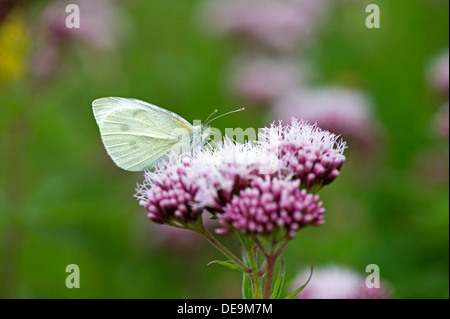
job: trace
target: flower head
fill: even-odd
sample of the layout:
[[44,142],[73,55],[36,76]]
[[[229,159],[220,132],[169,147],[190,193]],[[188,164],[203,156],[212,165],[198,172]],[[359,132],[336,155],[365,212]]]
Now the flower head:
[[[348,268],[337,266],[329,266],[316,269],[315,268],[310,281],[308,284],[297,297],[299,299],[383,299],[388,298],[389,294],[386,283],[381,283],[379,288],[367,288],[365,278],[353,270]],[[310,270],[306,270],[301,272],[293,282],[293,289],[297,288],[305,283],[310,275]]]
[[213,149],[203,149],[191,159],[191,167],[203,172],[202,186],[198,194],[198,198],[202,200],[206,206],[215,210],[222,211],[224,206],[230,201],[234,194],[238,194],[240,190],[249,186],[253,178],[264,175],[271,165],[276,166],[277,162],[276,156],[256,143],[249,142],[241,144],[225,137],[222,143]]
[[308,224],[319,225],[323,223],[323,207],[317,196],[307,192],[327,184],[337,177],[344,160],[343,151],[346,143],[338,143],[335,135],[304,122],[293,119],[292,124],[284,127],[273,125],[262,132],[258,142],[240,144],[227,138],[215,148],[203,148],[189,158],[183,159],[178,155],[170,155],[167,160],[160,163],[154,172],[146,171],[144,183],[138,187],[136,196],[148,212],[148,218],[157,223],[186,227],[193,222],[197,222],[203,211],[207,210],[217,216],[223,227],[218,231],[223,233],[235,228],[243,233],[267,234],[282,228],[292,238],[298,229]]
[[285,229],[289,237],[293,238],[298,230],[308,224],[317,225],[324,224],[322,203],[318,201],[318,195],[307,194],[306,190],[299,191],[299,181],[285,181],[267,176],[264,178],[257,178],[251,181],[250,186],[240,191],[239,196],[234,196],[230,203],[225,207],[225,213],[217,215],[224,228],[219,230],[219,232],[228,232],[232,229],[236,229],[244,234],[251,233],[264,235],[272,233],[278,229]]
[[155,171],[146,171],[144,183],[138,186],[136,197],[140,200],[141,205],[149,211],[148,217],[155,222],[169,224],[174,221],[183,225],[196,220],[205,208],[213,213],[222,211],[225,206],[240,189],[246,188],[254,177],[262,175],[266,162],[270,157],[274,161],[273,157],[264,149],[254,143],[239,144],[225,137],[223,142],[215,148],[204,147],[189,158],[183,158],[178,154],[171,154],[163,161],[158,164]]
[[280,161],[278,174],[285,178],[300,179],[301,182],[300,187],[315,191],[330,183],[339,176],[340,170],[345,160],[343,153],[346,147],[346,143],[338,139],[337,135],[321,129],[314,125],[310,125],[305,121],[292,118],[291,125],[284,126],[272,124],[269,128],[265,128],[259,136],[260,143],[277,154]]
[[194,222],[198,220],[204,208],[201,202],[196,200],[196,195],[199,190],[199,176],[195,170],[190,169],[189,163],[183,163],[179,158],[172,156],[165,162],[159,166],[156,172],[146,171],[144,183],[138,187],[136,196],[140,201],[140,205],[144,207],[148,212],[148,218],[153,221],[160,224],[175,224],[179,226],[186,226],[189,222]]

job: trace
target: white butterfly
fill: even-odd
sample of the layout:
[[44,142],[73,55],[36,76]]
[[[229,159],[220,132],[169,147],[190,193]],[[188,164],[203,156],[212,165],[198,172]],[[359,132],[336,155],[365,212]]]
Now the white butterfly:
[[207,125],[194,126],[178,115],[174,113],[154,105],[135,99],[115,97],[107,97],[94,100],[92,104],[94,115],[99,128],[104,145],[107,152],[117,166],[128,171],[140,171],[153,168],[156,163],[169,153],[173,151],[192,152],[198,147],[202,146],[209,134]]

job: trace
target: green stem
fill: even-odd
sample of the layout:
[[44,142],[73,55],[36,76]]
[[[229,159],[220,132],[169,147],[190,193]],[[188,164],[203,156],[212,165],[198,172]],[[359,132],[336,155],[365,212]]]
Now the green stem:
[[238,266],[248,273],[252,272],[251,271],[243,262],[224,246],[208,231],[204,228],[203,224],[200,224],[198,228],[193,229],[191,230],[195,231],[200,234],[204,237],[217,249],[223,254],[230,259]]
[[267,262],[268,261],[264,260],[258,272],[259,276],[263,276],[265,274],[267,266]]
[[284,250],[286,246],[290,240],[289,238],[286,238],[282,245],[281,246],[275,254],[275,259],[279,257],[282,253]]
[[247,251],[250,261],[252,273],[252,278],[253,294],[255,299],[260,299],[262,298],[262,294],[261,279],[259,275],[258,268],[256,260],[255,252],[253,247],[251,247],[250,251]]

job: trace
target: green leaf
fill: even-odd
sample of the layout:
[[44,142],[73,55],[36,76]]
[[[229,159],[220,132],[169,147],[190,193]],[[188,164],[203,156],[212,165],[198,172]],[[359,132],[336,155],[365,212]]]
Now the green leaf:
[[251,278],[246,274],[244,272],[243,277],[243,283],[242,290],[243,298],[246,299],[253,299],[253,295]]
[[237,265],[231,260],[223,261],[217,260],[213,260],[207,264],[208,266],[212,264],[219,264],[226,267],[231,268],[229,269],[237,270],[241,271],[245,273],[245,272],[246,271]]
[[313,264],[311,267],[311,272],[309,277],[307,281],[304,285],[300,287],[291,294],[284,298],[287,299],[293,299],[295,297],[306,287],[310,280],[312,276],[313,272]]
[[284,281],[285,273],[285,265],[283,257],[281,260],[281,265],[276,282],[275,283],[272,294],[270,297],[270,299],[279,299],[280,297]]

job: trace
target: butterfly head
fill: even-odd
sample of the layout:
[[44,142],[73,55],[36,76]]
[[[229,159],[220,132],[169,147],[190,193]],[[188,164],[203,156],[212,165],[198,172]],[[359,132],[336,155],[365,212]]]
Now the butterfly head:
[[202,147],[207,143],[210,138],[210,126],[206,124],[201,124],[199,125],[195,125],[192,127],[191,138],[191,149],[194,150]]
[[217,112],[216,109],[205,121],[205,123],[201,123],[201,121],[194,121],[191,132],[190,136],[190,140],[191,152],[195,152],[202,148],[209,140],[210,142],[212,130],[209,124],[216,119],[229,114],[240,111],[244,110],[244,107],[236,110],[220,115],[208,121],[209,118]]

